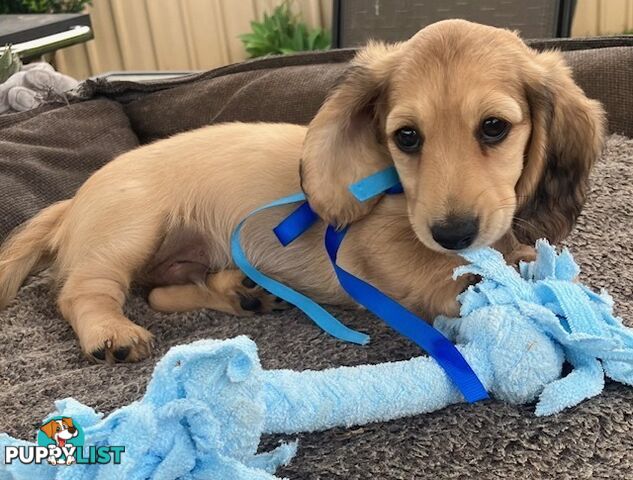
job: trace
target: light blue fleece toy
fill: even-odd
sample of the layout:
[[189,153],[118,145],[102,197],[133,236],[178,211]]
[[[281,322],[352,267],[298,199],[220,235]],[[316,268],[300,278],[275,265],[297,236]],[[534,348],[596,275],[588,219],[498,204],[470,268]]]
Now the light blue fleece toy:
[[[172,348],[157,365],[144,398],[105,417],[72,399],[58,401],[56,415],[70,416],[85,429],[85,445],[125,445],[121,464],[56,466],[42,465],[0,464],[0,479],[164,480],[183,479],[270,480],[279,466],[290,461],[297,450],[297,443],[283,444],[271,452],[256,454],[262,433],[296,433],[382,421],[433,411],[464,400],[440,367],[428,357],[373,365],[334,368],[322,371],[262,370],[255,343],[243,336],[226,341],[206,340]],[[461,295],[461,319],[439,318],[434,324],[459,345],[460,350],[494,398],[516,404],[536,401],[536,415],[553,414],[602,392],[605,376],[629,385],[633,383],[633,334],[612,312],[612,299],[604,292],[599,295],[574,281],[579,271],[568,250],[558,254],[545,242],[537,243],[537,261],[520,265],[520,273],[506,265],[500,253],[488,248],[463,255],[471,264],[457,269],[456,276],[469,272],[480,275],[484,279]],[[5,446],[28,443],[0,435],[0,458]],[[560,379],[565,360],[573,366],[572,372]]]

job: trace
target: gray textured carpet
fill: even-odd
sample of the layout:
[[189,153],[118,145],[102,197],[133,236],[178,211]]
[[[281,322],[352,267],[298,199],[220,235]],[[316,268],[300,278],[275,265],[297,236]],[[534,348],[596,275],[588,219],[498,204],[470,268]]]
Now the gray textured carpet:
[[[550,478],[573,479],[588,478],[633,479],[633,389],[610,383],[603,394],[555,417],[535,418],[531,406],[515,407],[491,401],[482,404],[454,406],[428,415],[354,428],[299,435],[300,445],[298,457],[280,473],[292,479],[327,479]],[[133,365],[104,366],[88,364],[79,353],[72,331],[57,314],[44,278],[35,278],[22,290],[17,301],[0,314],[0,430],[32,440],[38,421],[52,410],[55,399],[71,396],[106,413],[141,396],[155,360]],[[157,355],[163,354],[170,346],[208,337],[225,338],[247,333],[259,344],[263,367],[305,369],[406,359],[419,353],[415,347],[363,313],[339,312],[341,319],[353,327],[371,331],[373,343],[365,348],[339,343],[327,337],[294,309],[282,314],[240,319],[213,312],[167,315],[150,311],[139,293],[128,302],[127,312],[133,319],[151,330],[160,342]],[[633,140],[613,136],[593,176],[593,189],[585,211],[568,243],[582,267],[584,280],[596,288],[605,287],[615,296],[618,313],[633,327]],[[272,446],[279,438],[265,438],[264,447]]]

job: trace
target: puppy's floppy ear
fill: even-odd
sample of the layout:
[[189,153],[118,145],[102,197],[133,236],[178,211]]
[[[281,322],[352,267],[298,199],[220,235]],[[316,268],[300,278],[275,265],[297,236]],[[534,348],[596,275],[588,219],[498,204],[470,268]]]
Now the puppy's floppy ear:
[[377,200],[360,203],[349,192],[348,187],[351,183],[387,167],[392,163],[384,137],[384,118],[387,101],[387,88],[398,58],[402,44],[390,45],[371,43],[356,55],[342,81],[328,98],[310,124],[305,140],[301,165],[301,182],[312,208],[329,224],[346,225],[368,213]]
[[62,423],[63,423],[68,427],[74,427],[72,418],[68,417],[63,417],[62,419]]
[[46,436],[52,439],[58,425],[56,421],[52,420],[40,427],[40,430],[45,433]]
[[525,76],[525,89],[531,117],[532,129],[530,141],[527,149],[524,169],[516,189],[519,202],[514,229],[517,238],[524,243],[532,244],[539,238],[545,238],[555,243],[566,237],[572,228],[585,202],[590,172],[603,147],[605,115],[601,103],[587,98],[582,90],[574,83],[570,69],[559,52],[547,52],[534,55],[533,51],[533,63]]

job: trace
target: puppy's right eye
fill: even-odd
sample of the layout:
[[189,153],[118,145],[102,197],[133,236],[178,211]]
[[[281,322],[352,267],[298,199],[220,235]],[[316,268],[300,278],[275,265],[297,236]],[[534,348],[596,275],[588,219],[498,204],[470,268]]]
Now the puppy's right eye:
[[489,145],[494,145],[500,143],[507,135],[511,127],[508,121],[495,117],[489,117],[484,119],[481,125],[480,130],[481,130],[480,137],[483,142]]
[[398,148],[405,153],[416,153],[421,149],[422,143],[422,138],[415,128],[411,127],[404,127],[397,130],[394,135],[394,140]]

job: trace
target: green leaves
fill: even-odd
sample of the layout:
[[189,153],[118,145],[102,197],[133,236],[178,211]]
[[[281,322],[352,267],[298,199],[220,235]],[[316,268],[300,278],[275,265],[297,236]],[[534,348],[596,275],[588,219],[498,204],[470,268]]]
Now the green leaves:
[[330,37],[328,32],[319,28],[311,29],[295,15],[290,10],[291,1],[287,0],[274,9],[271,15],[264,13],[262,22],[251,21],[252,32],[239,36],[246,50],[252,58],[268,55],[293,53],[301,51],[314,50],[322,50],[330,48]]
[[0,84],[4,83],[8,78],[19,71],[22,65],[18,55],[11,50],[11,46],[7,46],[3,53],[0,57]]

